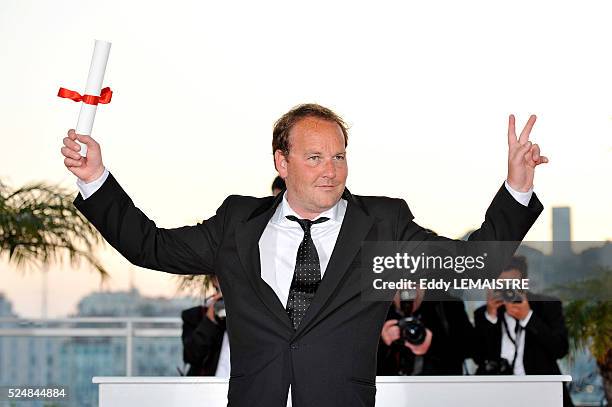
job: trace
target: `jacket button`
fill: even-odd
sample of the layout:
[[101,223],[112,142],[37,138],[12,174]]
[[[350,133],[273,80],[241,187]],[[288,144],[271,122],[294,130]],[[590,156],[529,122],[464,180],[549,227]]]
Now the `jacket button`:
[[291,344],[290,347],[290,349],[295,350],[299,349],[298,348],[298,345],[296,344]]

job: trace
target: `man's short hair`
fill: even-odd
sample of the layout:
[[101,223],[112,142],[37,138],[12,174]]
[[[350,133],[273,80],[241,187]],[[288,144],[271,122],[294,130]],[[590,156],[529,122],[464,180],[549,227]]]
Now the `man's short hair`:
[[285,156],[288,156],[290,147],[289,142],[289,134],[294,125],[301,120],[308,117],[313,117],[337,123],[339,125],[344,136],[345,148],[348,143],[348,127],[342,118],[330,109],[317,104],[301,104],[293,108],[276,121],[273,131],[273,138],[272,142],[273,154],[279,149]]
[[527,261],[525,256],[513,256],[510,260],[507,266],[503,268],[504,273],[506,271],[516,270],[520,272],[522,278],[528,278],[528,270]]

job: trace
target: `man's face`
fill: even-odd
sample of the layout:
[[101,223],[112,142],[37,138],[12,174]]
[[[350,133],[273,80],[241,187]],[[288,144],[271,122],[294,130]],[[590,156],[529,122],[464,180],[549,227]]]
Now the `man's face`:
[[[521,280],[523,277],[520,271],[516,269],[511,269],[502,272],[498,278],[502,280]],[[503,299],[506,304],[513,303],[522,302],[517,298],[525,298],[525,293],[519,290],[518,297],[514,294],[510,294],[510,297],[503,297],[505,295],[497,294],[498,299]],[[497,291],[497,293],[501,293],[501,291]]]
[[518,280],[522,279],[522,276],[520,271],[518,270],[513,269],[509,270],[503,271],[498,278],[504,280]]
[[346,159],[345,142],[342,131],[338,124],[334,122],[312,117],[307,117],[295,124],[291,130],[289,137],[289,154],[287,158],[279,151],[275,151],[275,163],[281,177],[285,179],[287,187],[287,199],[293,210],[303,217],[312,219],[322,212],[334,206],[339,200],[344,190],[348,171]]

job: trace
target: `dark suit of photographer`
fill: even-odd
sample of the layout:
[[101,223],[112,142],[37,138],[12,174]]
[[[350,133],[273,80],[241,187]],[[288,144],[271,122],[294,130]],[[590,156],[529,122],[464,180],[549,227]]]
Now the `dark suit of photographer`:
[[181,316],[183,321],[183,330],[182,334],[183,350],[183,360],[190,365],[187,376],[215,376],[217,371],[218,364],[222,348],[224,334],[226,330],[224,318],[220,318],[215,314],[214,303],[222,297],[219,292],[208,302],[208,306],[197,306],[183,311]]
[[[417,291],[417,296],[412,303],[412,316],[420,319],[426,329],[426,336],[423,344],[417,345],[401,339],[400,327],[397,326],[398,320],[410,314],[409,303],[400,301],[397,295],[388,313],[381,335],[378,351],[377,375],[462,375],[464,358],[471,357],[471,347],[473,343],[473,328],[466,313],[463,302],[447,294],[436,292],[435,296],[427,291]],[[446,297],[440,302],[440,296]],[[430,300],[434,296],[436,300]]]
[[[560,301],[556,298],[532,293],[512,293],[516,297],[513,301],[494,292],[488,295],[487,305],[478,308],[474,315],[477,342],[475,360],[479,366],[476,374],[555,375],[561,374],[557,361],[568,353],[568,336]],[[503,279],[518,279],[527,277],[527,265],[524,257],[514,257],[511,263],[499,277]],[[573,406],[569,394],[564,386],[564,406]]]

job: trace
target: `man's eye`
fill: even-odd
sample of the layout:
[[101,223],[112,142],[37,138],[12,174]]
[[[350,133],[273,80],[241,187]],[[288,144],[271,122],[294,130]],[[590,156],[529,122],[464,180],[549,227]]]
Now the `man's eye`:
[[319,160],[320,158],[320,156],[310,156],[309,159],[313,161]]
[[346,157],[342,155],[339,155],[335,156],[335,159],[338,160],[344,160],[345,158]]

